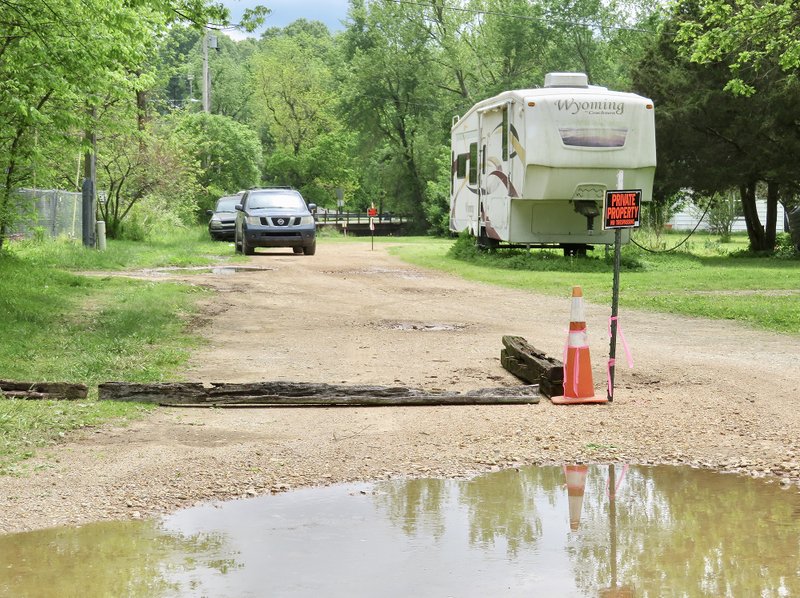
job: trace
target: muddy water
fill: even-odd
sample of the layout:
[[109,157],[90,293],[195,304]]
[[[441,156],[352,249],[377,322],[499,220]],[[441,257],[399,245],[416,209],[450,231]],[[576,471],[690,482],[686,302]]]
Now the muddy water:
[[0,595],[17,597],[172,596],[246,597],[279,596],[481,597],[498,596],[612,597],[713,596],[800,596],[800,494],[763,481],[684,468],[605,466],[533,468],[506,471],[466,480],[411,480],[312,489],[185,510],[159,521],[93,524],[82,527],[0,536]]

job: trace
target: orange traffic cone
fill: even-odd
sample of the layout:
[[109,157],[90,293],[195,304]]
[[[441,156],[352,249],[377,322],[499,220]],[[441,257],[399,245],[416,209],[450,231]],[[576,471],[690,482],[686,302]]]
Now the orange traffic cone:
[[568,502],[570,525],[571,531],[577,531],[579,527],[586,482],[588,471],[588,465],[567,465],[565,468],[565,473],[568,496]]
[[574,286],[572,292],[572,299],[570,325],[567,343],[565,350],[563,380],[564,396],[551,397],[551,403],[558,404],[607,403],[607,397],[596,397],[594,391],[589,348],[584,312],[582,290],[580,286]]

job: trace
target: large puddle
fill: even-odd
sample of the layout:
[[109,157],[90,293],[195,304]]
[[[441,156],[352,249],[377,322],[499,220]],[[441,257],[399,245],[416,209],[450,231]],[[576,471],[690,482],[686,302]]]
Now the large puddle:
[[529,468],[505,471],[465,480],[431,479],[337,486],[188,509],[158,521],[107,523],[0,536],[0,595],[19,597],[60,596],[101,597],[202,596],[215,597],[456,597],[533,596],[649,597],[682,596],[781,597],[800,595],[800,494],[765,481],[686,468],[607,465]]

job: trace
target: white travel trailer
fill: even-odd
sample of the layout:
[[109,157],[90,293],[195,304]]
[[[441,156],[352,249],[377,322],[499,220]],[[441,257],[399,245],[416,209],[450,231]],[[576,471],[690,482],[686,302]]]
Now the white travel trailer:
[[[599,219],[606,190],[618,188],[618,173],[622,171],[623,189],[642,189],[642,201],[651,201],[656,159],[653,103],[649,99],[588,84],[587,75],[580,73],[551,73],[546,75],[544,88],[508,91],[476,104],[461,118],[455,116],[451,132],[451,160],[450,229],[455,232],[469,231],[484,246],[512,245],[536,247],[561,246],[566,253],[584,253],[590,244],[614,244],[614,230],[603,230]],[[623,243],[630,239],[630,229],[623,229]]]

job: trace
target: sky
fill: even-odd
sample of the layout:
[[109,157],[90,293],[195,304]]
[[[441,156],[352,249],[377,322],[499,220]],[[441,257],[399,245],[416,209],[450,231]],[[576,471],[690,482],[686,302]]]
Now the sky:
[[[222,0],[223,4],[231,11],[231,22],[237,22],[245,8],[261,4],[273,11],[267,16],[264,28],[273,27],[283,27],[300,18],[322,21],[333,31],[344,29],[341,23],[347,16],[348,0]],[[242,36],[231,34],[235,39]]]

